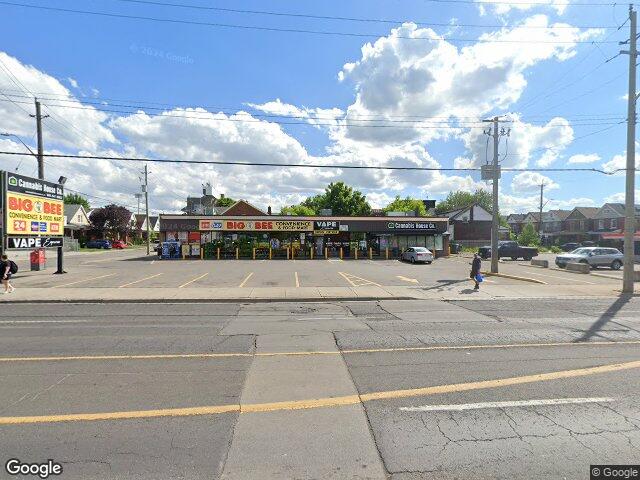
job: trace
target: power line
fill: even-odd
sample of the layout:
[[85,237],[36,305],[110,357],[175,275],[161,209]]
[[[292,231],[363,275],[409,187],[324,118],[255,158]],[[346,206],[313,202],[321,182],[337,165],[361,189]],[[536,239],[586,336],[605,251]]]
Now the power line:
[[[328,118],[334,123],[324,123],[315,121],[316,117],[264,115],[246,113],[247,118],[238,118],[245,114],[218,112],[202,112],[198,116],[197,112],[180,114],[163,111],[159,113],[150,113],[142,111],[88,107],[76,105],[47,104],[47,107],[95,111],[131,115],[147,116],[153,118],[175,118],[201,120],[215,122],[254,123],[267,122],[255,117],[279,118],[280,117],[296,119],[306,121],[295,121],[269,120],[268,123],[283,125],[321,126],[336,127],[359,128],[388,128],[425,130],[434,129],[439,130],[446,129],[453,130],[483,128],[481,121],[461,121],[453,118],[448,122],[428,122],[417,120],[352,119],[346,118]],[[608,118],[598,121],[590,120],[573,122],[571,126],[587,126],[616,125],[620,122],[614,122],[615,118]],[[532,125],[545,126],[546,122],[527,122]],[[549,128],[557,128],[564,127],[564,125],[550,125]],[[367,123],[361,124],[352,122],[382,122],[380,123]],[[221,114],[225,117],[215,117]]]
[[[304,18],[318,20],[347,21],[351,22],[372,23],[391,24],[395,25],[407,22],[412,22],[419,26],[452,27],[477,28],[504,28],[509,25],[492,24],[494,25],[480,24],[441,23],[426,21],[405,19],[407,20],[355,17],[335,16],[311,14],[287,12],[281,12],[228,8],[199,5],[171,2],[165,2],[146,0],[112,0],[123,3],[148,5],[205,11],[209,11],[269,16],[292,18]],[[562,25],[544,26],[515,25],[514,27],[526,29],[557,29],[572,28],[589,29],[593,28],[608,29],[615,29],[619,27],[615,26],[586,25],[580,26]],[[473,2],[476,3],[496,3],[494,2]]]
[[[338,31],[317,30],[271,27],[252,25],[233,24],[214,22],[205,22],[180,19],[153,17],[83,10],[69,9],[4,1],[0,1],[0,5],[14,6],[35,9],[58,12],[134,20],[139,20],[163,23],[204,26],[208,27],[247,30],[318,35],[327,36],[338,36],[362,38],[379,38],[387,35],[387,33],[362,33]],[[523,43],[550,44],[611,43],[617,42],[599,42],[580,40],[519,40],[476,38],[477,39],[445,37],[447,38],[415,37],[397,35],[393,38],[401,39],[423,41],[445,40],[452,43],[458,42],[463,43],[501,43],[518,44]],[[446,0],[447,2],[460,1],[462,0]],[[444,0],[428,0],[432,1],[446,1]]]
[[[418,171],[480,171],[480,168],[431,167],[418,167],[412,166],[402,167],[396,166],[346,165],[277,163],[273,162],[245,162],[202,160],[187,160],[152,158],[134,157],[122,157],[95,155],[46,154],[43,155],[49,158],[67,158],[93,160],[103,160],[133,162],[168,163],[179,164],[218,165],[239,166],[252,166],[290,168],[320,168],[365,170]],[[606,171],[594,168],[508,168],[502,168],[502,171],[519,172],[591,172],[610,175],[626,169],[618,169],[611,171]],[[23,152],[0,151],[0,155],[15,155],[22,156],[31,154]]]

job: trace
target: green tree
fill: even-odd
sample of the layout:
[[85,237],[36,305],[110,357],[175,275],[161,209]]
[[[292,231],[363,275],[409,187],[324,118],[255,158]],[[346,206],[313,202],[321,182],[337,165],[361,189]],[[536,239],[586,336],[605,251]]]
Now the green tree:
[[472,204],[476,203],[489,212],[492,212],[493,208],[492,204],[493,200],[493,196],[491,192],[482,189],[478,189],[474,193],[463,191],[450,192],[445,199],[445,200],[436,205],[436,213],[441,213],[457,209],[466,207]]
[[292,205],[288,207],[282,207],[280,214],[283,215],[306,216],[313,216],[317,213],[311,208],[307,206],[303,205]]
[[407,197],[403,199],[398,195],[392,202],[383,209],[384,212],[396,211],[407,212],[415,212],[419,216],[427,216],[427,210],[422,200]]
[[225,198],[221,198],[216,201],[215,206],[220,207],[228,207],[237,202],[231,198],[227,197],[223,197]]
[[73,193],[64,195],[64,203],[67,204],[82,205],[86,210],[90,210],[90,206],[89,202],[86,198],[79,194]]
[[539,246],[540,242],[540,238],[539,238],[538,234],[531,223],[528,223],[523,229],[521,233],[517,237],[519,244],[523,246]]
[[331,209],[334,215],[342,215],[365,216],[371,214],[371,207],[367,201],[365,195],[341,182],[331,183],[325,189],[325,193],[308,198],[300,204],[318,212],[322,209]]

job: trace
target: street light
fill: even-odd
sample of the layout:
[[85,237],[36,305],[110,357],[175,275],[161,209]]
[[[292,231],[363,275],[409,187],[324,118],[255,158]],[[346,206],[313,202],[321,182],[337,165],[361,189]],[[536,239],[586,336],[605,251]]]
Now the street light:
[[14,134],[6,132],[2,132],[4,133],[0,133],[1,136],[10,137],[12,137],[18,140],[33,156],[37,158],[37,154],[25,143],[23,141],[20,137]]

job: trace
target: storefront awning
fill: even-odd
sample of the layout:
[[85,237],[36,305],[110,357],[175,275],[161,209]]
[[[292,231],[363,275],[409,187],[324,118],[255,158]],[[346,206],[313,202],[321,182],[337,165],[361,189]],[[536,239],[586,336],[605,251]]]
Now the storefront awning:
[[[620,232],[614,232],[610,233],[602,233],[600,237],[604,240],[624,240],[624,233]],[[640,232],[636,232],[634,236],[634,241],[640,241]]]

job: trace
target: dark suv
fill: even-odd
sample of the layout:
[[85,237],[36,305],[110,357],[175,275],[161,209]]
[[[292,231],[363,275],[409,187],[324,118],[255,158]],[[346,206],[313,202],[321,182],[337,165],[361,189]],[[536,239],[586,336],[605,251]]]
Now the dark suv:
[[91,240],[87,242],[86,247],[86,248],[99,249],[111,249],[112,247],[111,243],[109,240],[101,239],[99,240]]

